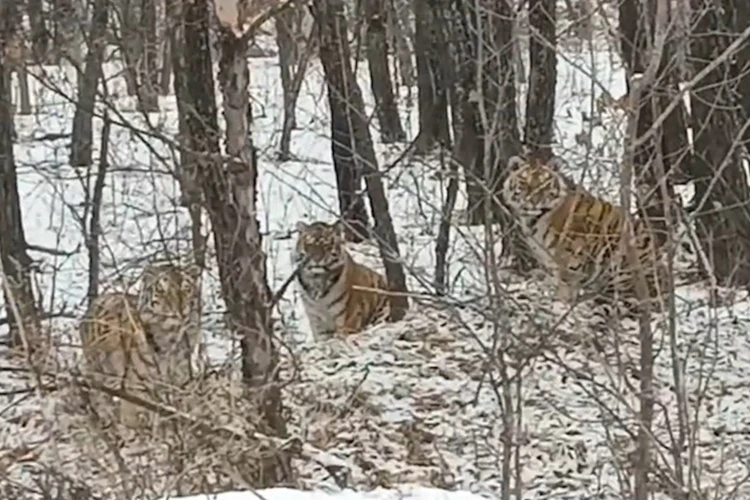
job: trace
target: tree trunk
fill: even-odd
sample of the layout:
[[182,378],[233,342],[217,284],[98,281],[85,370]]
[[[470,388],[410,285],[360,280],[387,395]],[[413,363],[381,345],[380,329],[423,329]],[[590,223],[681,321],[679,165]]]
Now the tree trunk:
[[92,128],[93,114],[98,84],[102,76],[102,64],[106,40],[109,0],[96,0],[93,7],[92,21],[90,31],[88,52],[86,57],[85,68],[83,72],[82,85],[78,88],[76,109],[73,121],[70,160],[72,166],[81,167],[90,166],[92,162],[92,152],[93,132]]
[[158,93],[159,81],[158,58],[157,26],[156,19],[156,0],[142,0],[140,8],[140,23],[137,31],[142,40],[139,44],[140,54],[137,65],[138,75],[138,87],[139,93],[138,106],[141,111],[148,112],[158,112]]
[[7,83],[10,73],[5,64],[5,52],[7,44],[12,38],[17,28],[13,11],[15,2],[6,0],[0,7],[0,204],[3,208],[0,212],[0,258],[2,262],[2,281],[12,347],[29,347],[28,356],[41,345],[41,326],[33,292],[31,276],[32,260],[28,254],[22,218],[13,150],[13,117],[9,87]]
[[280,75],[283,89],[284,129],[288,128],[291,130],[297,128],[296,117],[296,100],[293,94],[293,80],[295,69],[298,65],[300,57],[300,51],[295,41],[294,30],[294,22],[295,12],[294,7],[289,7],[275,17],[276,37],[280,69]]
[[43,0],[28,0],[27,7],[27,13],[29,18],[30,26],[31,44],[34,61],[40,63],[44,62],[48,56],[49,44],[49,34],[45,22],[43,10]]
[[[743,119],[746,121],[750,120],[750,42],[746,41],[738,53],[736,64],[735,73],[740,79],[737,86],[737,90],[739,94],[743,115]],[[735,1],[734,30],[735,33],[742,33],[750,24],[750,2],[739,1]],[[750,128],[748,128],[743,135],[743,140],[745,148],[750,150]]]
[[529,53],[530,57],[529,87],[527,92],[526,107],[525,142],[533,155],[548,159],[551,154],[551,145],[553,138],[553,124],[555,104],[556,78],[556,4],[555,0],[529,0],[529,23],[531,30]]
[[[351,109],[353,105],[351,92],[355,89],[359,92],[358,86],[354,80],[347,34],[347,28],[342,5],[340,0],[333,0],[334,5],[318,2],[313,5],[319,38],[319,56],[325,71],[329,105],[331,113],[332,154],[336,176],[341,217],[345,222],[347,240],[361,242],[368,237],[368,218],[363,197],[361,192],[363,163],[367,163],[361,149],[362,145],[357,143],[356,133],[365,134],[359,127],[363,127],[369,132],[363,106],[356,111]],[[351,120],[356,120],[356,128]]]
[[425,0],[415,0],[414,9],[416,22],[415,45],[418,87],[418,104],[420,129],[415,151],[420,154],[424,154],[431,150],[436,142],[440,143],[446,147],[450,147],[450,135],[448,121],[448,112],[447,85],[439,59],[448,53],[447,45],[443,43],[439,32],[443,29],[440,20],[445,16],[438,4],[434,4]]
[[[183,5],[183,44],[187,92],[193,112],[187,114],[185,121],[193,146],[198,154],[199,177],[213,230],[222,294],[228,309],[231,332],[241,338],[243,379],[264,420],[277,435],[284,436],[286,431],[281,411],[281,399],[277,376],[277,354],[272,341],[273,326],[270,311],[270,292],[266,283],[265,261],[256,214],[256,194],[257,166],[248,128],[247,118],[249,77],[246,56],[247,38],[238,39],[226,26],[220,29],[221,54],[219,78],[222,91],[227,134],[226,142],[227,164],[217,161],[219,151],[217,113],[209,43],[209,12],[207,0],[194,0]],[[261,477],[257,477],[257,487],[267,487],[288,480],[288,464],[280,465],[264,463]]]
[[[706,77],[691,95],[695,156],[695,196],[692,205],[702,243],[718,280],[724,285],[748,287],[750,283],[750,216],[747,209],[750,198],[747,181],[741,161],[742,148],[735,138],[740,130],[738,110],[734,103],[734,90],[731,78],[731,56],[729,61],[721,64]],[[695,19],[690,24],[695,28],[691,48],[691,56],[696,73],[704,68],[725,50],[735,36],[729,28],[734,13],[731,0],[709,2],[690,0]]]
[[411,11],[408,2],[404,0],[394,0],[388,4],[392,6],[388,13],[388,26],[394,41],[395,52],[402,84],[410,89],[416,84],[415,77],[415,71],[412,59],[414,36],[409,17]]
[[170,63],[173,73],[173,84],[178,113],[178,142],[180,146],[180,160],[177,169],[177,174],[181,193],[180,204],[188,209],[191,220],[191,236],[193,253],[196,264],[201,268],[205,268],[206,248],[206,238],[203,234],[202,227],[202,209],[203,197],[198,176],[198,157],[191,152],[204,150],[206,145],[199,143],[194,145],[187,123],[188,117],[192,109],[191,98],[188,87],[189,81],[186,71],[187,66],[185,61],[184,32],[182,6],[182,0],[167,0],[166,5],[168,35],[170,50]]
[[391,290],[401,294],[391,296],[391,320],[397,320],[403,317],[408,306],[405,272],[399,258],[398,245],[380,175],[360,89],[354,77],[347,40],[347,29],[343,0],[314,0],[313,7],[320,33],[320,56],[327,84],[329,105],[331,113],[334,160],[345,158],[350,170],[364,172],[371,207],[375,221],[374,231]]
[[69,57],[78,62],[77,54],[79,50],[74,45],[78,38],[76,31],[80,29],[79,25],[78,12],[75,5],[75,0],[52,0],[52,7],[51,12],[53,25],[54,49],[52,52],[56,59],[57,64]]
[[125,68],[124,73],[128,95],[133,96],[137,96],[139,87],[138,81],[139,65],[138,58],[141,54],[141,50],[140,46],[143,41],[142,35],[142,31],[138,29],[139,20],[138,9],[135,4],[139,0],[119,0],[120,13],[119,32],[119,44],[122,57]]
[[384,144],[389,144],[406,140],[406,135],[401,124],[388,64],[388,49],[385,20],[387,13],[385,0],[365,0],[367,27],[367,55],[370,72],[371,87],[375,99],[377,115],[381,130],[381,139]]

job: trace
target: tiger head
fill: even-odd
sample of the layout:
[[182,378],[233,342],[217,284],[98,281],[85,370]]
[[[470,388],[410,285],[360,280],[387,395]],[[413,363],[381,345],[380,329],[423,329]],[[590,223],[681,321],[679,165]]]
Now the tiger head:
[[318,221],[309,224],[299,221],[296,225],[298,236],[295,249],[295,259],[297,263],[302,265],[308,275],[321,275],[329,273],[333,269],[340,268],[347,257],[342,225],[339,221],[332,224]]
[[153,263],[147,265],[143,272],[141,288],[139,296],[139,308],[142,313],[149,313],[168,317],[187,318],[195,311],[197,298],[200,286],[201,268],[193,263],[185,267],[169,262]]
[[520,216],[533,216],[553,208],[557,206],[562,198],[570,192],[571,184],[560,172],[555,157],[546,162],[537,159],[525,160],[518,156],[512,156],[508,162],[508,175],[503,183],[502,192],[505,203]]

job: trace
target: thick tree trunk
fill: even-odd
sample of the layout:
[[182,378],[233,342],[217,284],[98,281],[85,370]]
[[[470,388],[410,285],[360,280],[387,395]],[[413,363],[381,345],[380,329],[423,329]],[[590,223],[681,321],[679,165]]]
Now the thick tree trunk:
[[300,54],[299,48],[295,42],[294,29],[294,22],[295,12],[294,8],[287,8],[276,16],[275,20],[276,34],[276,39],[278,50],[280,74],[283,90],[284,128],[294,129],[297,127],[296,118],[296,100],[293,95],[293,81],[295,69],[298,65]]
[[[218,160],[219,151],[217,113],[209,41],[209,0],[194,0],[183,5],[183,48],[185,55],[186,89],[193,112],[186,115],[185,124],[193,146],[198,154],[199,178],[213,230],[222,294],[228,309],[229,325],[233,333],[241,339],[243,378],[250,396],[257,400],[257,407],[268,426],[280,436],[285,435],[285,425],[281,412],[280,390],[276,376],[277,355],[272,340],[272,322],[270,312],[270,292],[266,283],[265,262],[256,215],[256,193],[257,165],[248,130],[249,95],[247,89],[249,78],[246,55],[247,39],[238,39],[226,26],[220,29],[221,54],[219,79],[222,90],[227,133],[226,150],[229,159],[226,164]],[[258,487],[266,487],[288,480],[288,466],[265,462],[260,477],[256,478]]]
[[[731,60],[721,64],[706,77],[691,95],[695,156],[695,195],[692,205],[702,243],[720,283],[730,286],[750,287],[750,215],[747,208],[750,201],[747,179],[741,161],[742,149],[735,139],[740,129],[738,110],[734,105],[734,91],[731,80],[727,76],[731,71]],[[691,46],[691,55],[696,73],[701,70],[726,49],[734,36],[729,28],[734,13],[731,0],[711,2],[692,0],[694,36]]]
[[357,242],[367,239],[369,222],[363,196],[361,192],[363,166],[368,162],[363,155],[362,144],[357,143],[357,134],[369,133],[363,107],[352,110],[354,96],[350,93],[359,90],[354,80],[347,34],[347,28],[341,0],[333,0],[333,6],[325,1],[313,3],[319,36],[319,56],[325,71],[329,105],[331,113],[332,153],[338,188],[340,213],[345,223],[347,239]]
[[32,261],[28,254],[21,212],[13,150],[13,115],[11,107],[11,98],[7,81],[10,74],[6,65],[4,56],[7,44],[16,31],[14,24],[15,17],[11,11],[14,7],[13,2],[7,1],[0,5],[0,204],[3,208],[0,212],[0,257],[2,264],[2,275],[0,279],[4,283],[3,290],[11,336],[11,346],[16,347],[26,347],[30,348],[29,356],[41,345],[41,327],[32,288],[31,271]]
[[187,124],[187,117],[192,111],[191,98],[188,87],[189,81],[186,70],[182,5],[182,0],[167,0],[166,5],[168,29],[170,63],[173,73],[173,84],[178,113],[179,130],[178,141],[181,149],[180,154],[180,160],[177,170],[181,193],[180,205],[189,209],[191,221],[191,232],[192,248],[195,261],[198,266],[205,269],[206,247],[206,238],[203,234],[202,227],[202,208],[203,196],[198,176],[198,170],[199,166],[196,155],[190,153],[206,147],[203,143],[194,145]]
[[530,151],[536,156],[547,158],[551,155],[551,145],[553,138],[553,130],[557,68],[556,49],[556,0],[530,0],[529,7],[529,23],[531,28],[530,49],[529,47],[530,61],[529,86],[527,94],[526,107],[525,142]]
[[441,20],[445,14],[438,4],[434,4],[425,0],[415,0],[414,9],[416,22],[415,45],[418,87],[418,102],[420,130],[416,146],[416,153],[424,154],[431,150],[435,143],[441,143],[446,147],[450,147],[450,134],[448,120],[448,106],[447,85],[440,61],[448,52],[447,44],[443,43]]
[[332,121],[332,138],[335,163],[338,155],[345,153],[347,162],[352,170],[364,172],[371,207],[375,221],[374,232],[384,264],[390,288],[400,294],[391,296],[391,320],[397,320],[403,317],[408,306],[406,295],[406,280],[403,266],[399,260],[399,250],[386,196],[383,188],[360,89],[354,77],[347,40],[347,27],[342,0],[314,0],[313,7],[320,32],[320,56],[327,85]]
[[385,0],[365,0],[367,27],[367,55],[370,72],[371,87],[374,95],[382,142],[388,144],[407,140],[401,124],[388,64],[388,49],[385,20],[387,13]]
[[89,38],[89,44],[81,86],[78,88],[76,109],[73,121],[70,160],[70,165],[79,167],[90,166],[92,162],[92,151],[93,133],[92,124],[94,107],[98,85],[102,75],[102,64],[106,40],[107,23],[109,0],[96,0],[93,7],[92,20]]
[[408,1],[403,0],[393,0],[392,2],[388,2],[391,7],[388,14],[388,26],[391,33],[391,37],[394,41],[395,52],[402,84],[410,89],[416,84],[414,63],[412,59],[414,40],[414,35],[409,17],[411,12]]

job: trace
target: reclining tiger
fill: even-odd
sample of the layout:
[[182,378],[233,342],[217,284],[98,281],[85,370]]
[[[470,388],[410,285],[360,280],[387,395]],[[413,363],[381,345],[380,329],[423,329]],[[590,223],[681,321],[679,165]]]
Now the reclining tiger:
[[[624,299],[630,313],[640,304],[637,290],[638,266],[641,270],[647,286],[647,300],[657,300],[667,291],[666,269],[661,257],[662,245],[644,220],[626,213],[622,208],[597,197],[571,182],[561,173],[556,159],[544,162],[536,158],[528,160],[515,156],[508,161],[508,173],[502,187],[503,199],[520,224],[525,239],[540,265],[556,276],[559,297],[572,303],[581,289],[596,294],[596,302],[611,304],[614,298]],[[630,265],[630,252],[632,248],[637,266]]]

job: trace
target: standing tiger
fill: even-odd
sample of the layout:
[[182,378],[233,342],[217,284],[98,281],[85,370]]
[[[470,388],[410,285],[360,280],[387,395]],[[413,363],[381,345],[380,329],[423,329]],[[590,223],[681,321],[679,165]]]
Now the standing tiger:
[[381,293],[389,289],[386,278],[381,274],[355,261],[346,250],[343,229],[340,223],[329,224],[322,222],[305,223],[300,221],[296,226],[298,237],[293,258],[299,267],[298,281],[304,306],[314,339],[319,339],[336,334],[350,334],[362,331],[366,327],[383,321],[390,315],[390,307],[387,293]]
[[[634,250],[637,263],[643,271],[650,299],[665,293],[665,269],[660,257],[660,243],[644,221],[625,212],[619,207],[597,197],[577,186],[572,186],[559,171],[554,159],[546,163],[536,159],[528,161],[516,156],[508,161],[508,174],[503,184],[502,194],[505,201],[519,221],[527,241],[539,263],[557,276],[559,296],[572,301],[579,289],[605,293],[603,298],[610,299],[616,294],[630,301],[636,298],[636,273],[630,262],[626,242]],[[633,236],[630,240],[622,239],[627,235]]]
[[[154,382],[181,385],[192,376],[191,361],[200,337],[200,268],[193,266],[186,268],[167,263],[149,263],[143,273],[139,295],[113,292],[100,295],[92,300],[80,324],[80,332],[87,371],[109,387],[121,389],[139,396],[145,396],[154,386]],[[120,404],[120,419],[128,426],[138,425],[140,408],[123,400]]]

